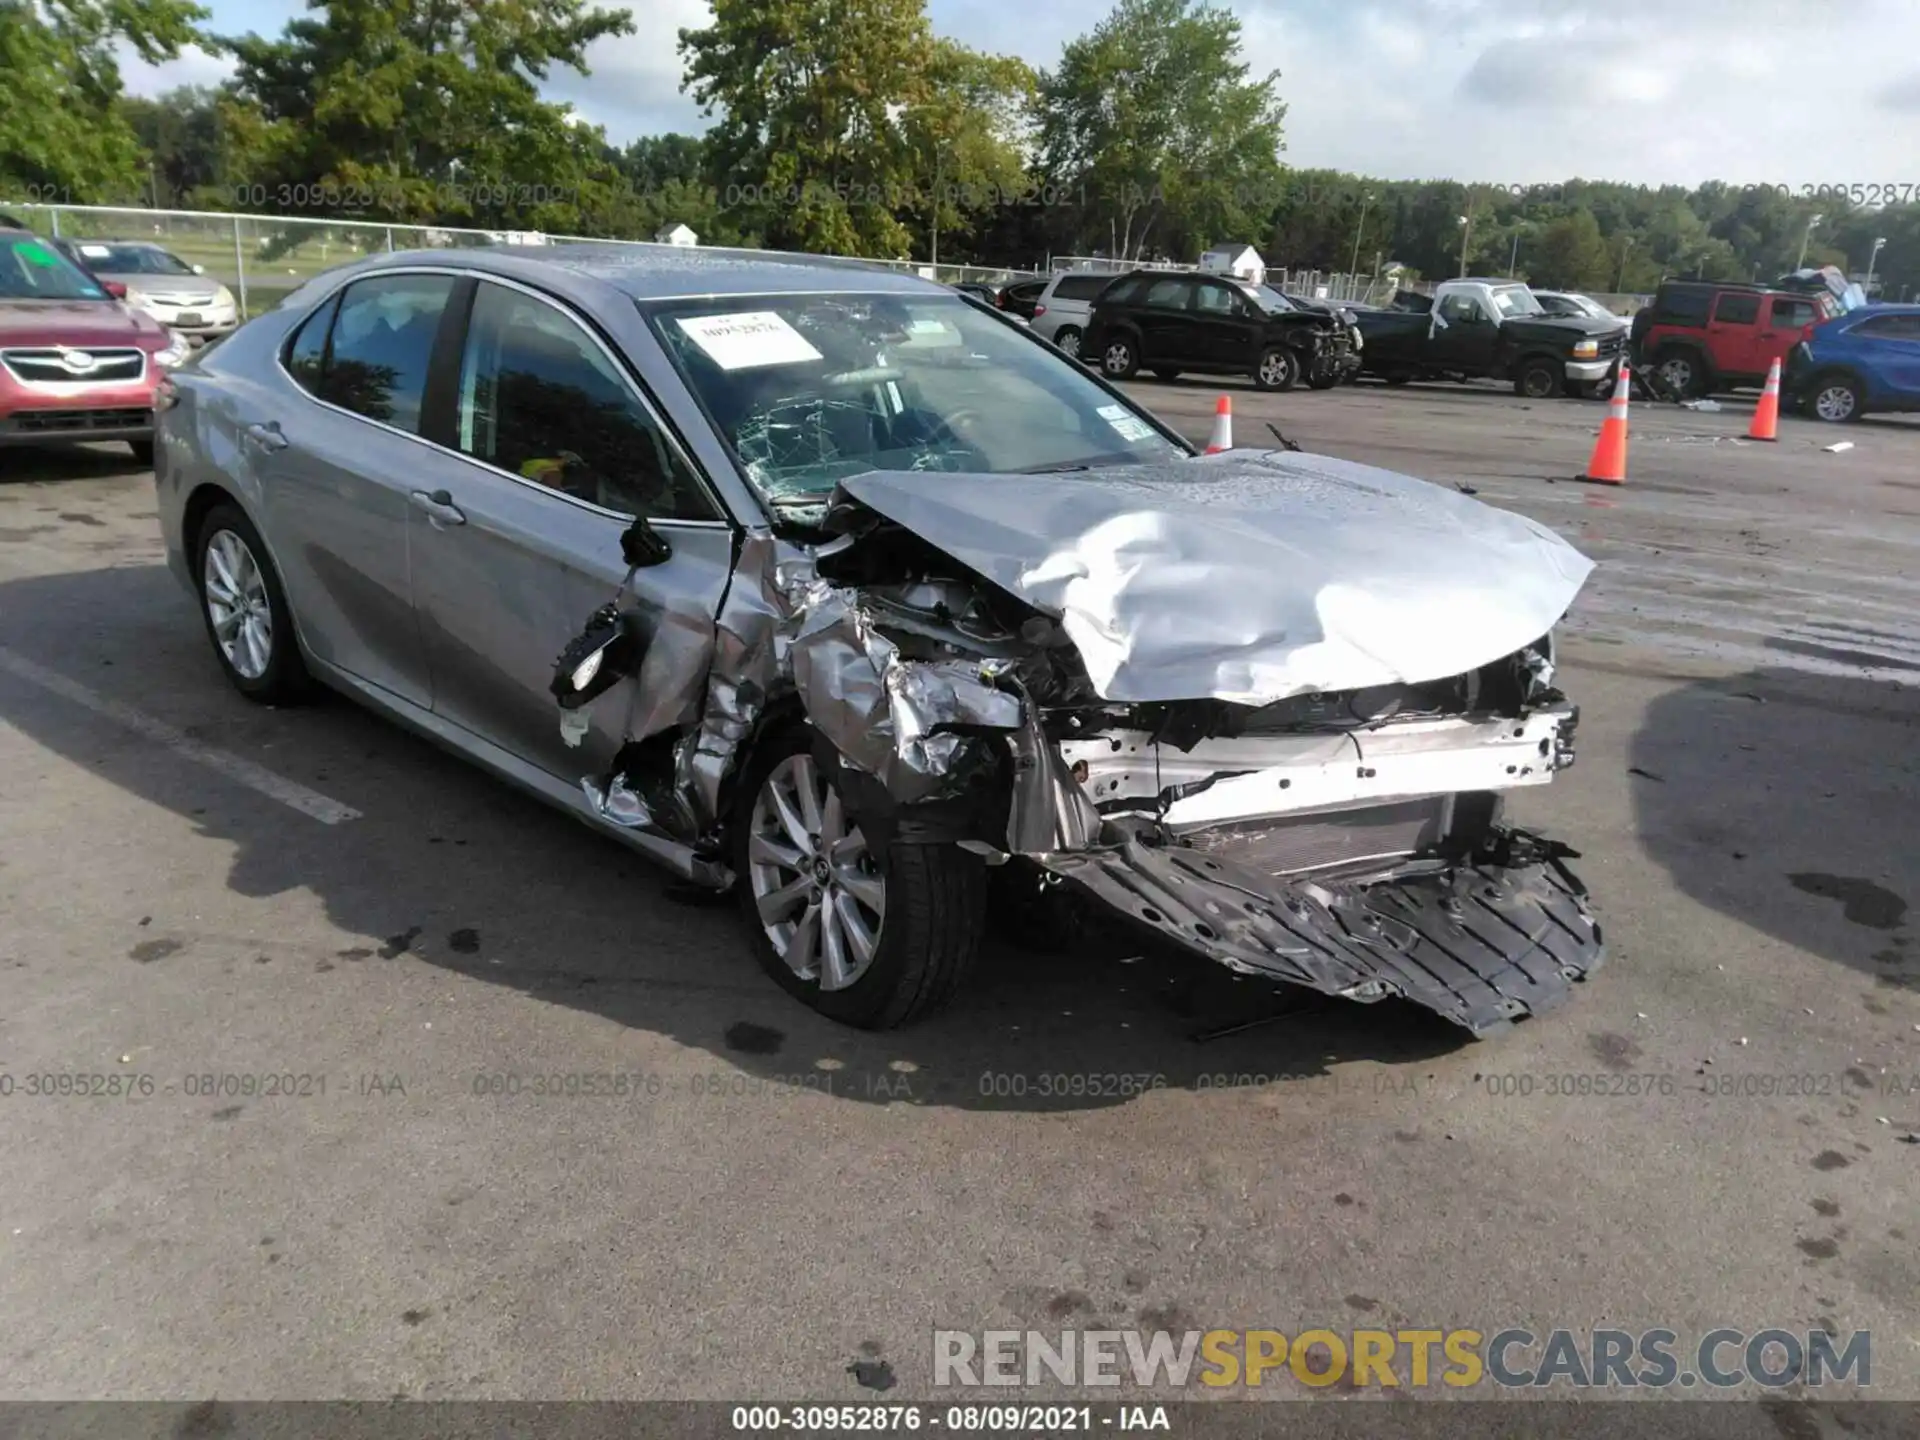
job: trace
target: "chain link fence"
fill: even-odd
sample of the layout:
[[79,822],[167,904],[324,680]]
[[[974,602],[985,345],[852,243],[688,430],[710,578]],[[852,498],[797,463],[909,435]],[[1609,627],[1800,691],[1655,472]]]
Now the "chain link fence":
[[[675,250],[664,243],[603,237],[419,226],[350,220],[122,207],[56,206],[0,202],[0,208],[54,238],[96,241],[148,241],[159,244],[230,288],[244,317],[263,313],[319,273],[375,253],[425,249],[573,243],[611,244],[641,250]],[[1036,273],[1007,268],[834,257],[918,275],[947,284],[976,283],[998,286]],[[766,256],[783,252],[703,246],[710,253]]]

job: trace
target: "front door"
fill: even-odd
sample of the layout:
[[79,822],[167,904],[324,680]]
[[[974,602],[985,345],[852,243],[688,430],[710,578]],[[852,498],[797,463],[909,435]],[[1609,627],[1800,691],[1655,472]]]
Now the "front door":
[[1245,296],[1223,282],[1207,280],[1194,283],[1190,332],[1193,360],[1206,363],[1207,368],[1232,372],[1251,371],[1257,362],[1260,341],[1264,333],[1263,318]]
[[[413,512],[414,595],[434,680],[434,713],[563,780],[605,773],[625,733],[655,733],[696,719],[704,691],[715,620],[731,569],[733,533],[717,502],[617,356],[562,305],[529,289],[483,280],[475,291],[454,400],[454,446],[416,474]],[[650,641],[641,673],[592,703],[589,734],[578,748],[564,742],[550,684],[556,658],[596,607],[611,599],[625,572],[619,538],[642,512],[670,542],[672,559],[636,573],[630,600]]]
[[1478,296],[1468,293],[1454,293],[1444,298],[1435,308],[1435,317],[1444,323],[1436,326],[1429,349],[1432,364],[1439,369],[1457,371],[1471,375],[1485,375],[1493,372],[1500,339],[1500,325],[1493,313]]
[[1142,364],[1150,368],[1178,369],[1181,363],[1193,358],[1193,320],[1189,302],[1195,282],[1179,277],[1167,277],[1153,281],[1136,314],[1142,337]]
[[1785,358],[1800,341],[1809,337],[1823,317],[1812,298],[1777,296],[1771,298],[1766,322],[1756,339],[1754,358],[1757,362],[1752,374],[1764,377],[1775,359],[1781,360],[1784,370]]
[[430,702],[430,678],[413,609],[409,558],[410,479],[435,452],[421,432],[432,355],[449,319],[456,278],[442,273],[404,273],[357,280],[306,321],[293,337],[283,363],[300,395],[281,376],[269,374],[257,381],[262,403],[235,417],[239,450],[260,475],[267,534],[280,538],[274,558],[308,646],[320,660],[422,708]]

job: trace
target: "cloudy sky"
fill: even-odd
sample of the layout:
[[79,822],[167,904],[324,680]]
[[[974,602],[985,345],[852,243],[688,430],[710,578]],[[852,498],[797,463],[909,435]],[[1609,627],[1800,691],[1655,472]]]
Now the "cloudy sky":
[[[1915,0],[1234,0],[1252,65],[1281,73],[1288,163],[1399,178],[1445,178],[1525,185],[1581,177],[1687,185],[1711,178],[1795,186],[1862,182],[1920,186],[1920,4]],[[622,142],[642,133],[702,128],[697,108],[678,91],[677,29],[706,23],[706,0],[645,0],[634,7],[636,34],[595,47],[591,77],[557,76],[549,89]],[[936,30],[977,47],[1017,53],[1037,67],[1051,66],[1065,41],[1097,24],[1112,0],[928,0]],[[216,31],[273,30],[303,7],[288,0],[210,0]],[[157,70],[133,63],[127,81],[138,94],[221,77],[221,63],[193,53]]]

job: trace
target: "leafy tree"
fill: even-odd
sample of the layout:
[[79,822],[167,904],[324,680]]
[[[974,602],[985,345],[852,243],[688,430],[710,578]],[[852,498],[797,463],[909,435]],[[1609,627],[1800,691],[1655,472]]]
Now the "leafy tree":
[[940,233],[970,226],[981,216],[1010,203],[1021,204],[1030,200],[1020,146],[1027,114],[1035,93],[1035,75],[1019,59],[981,54],[949,40],[937,39],[933,44],[922,101],[897,113],[919,174],[926,179],[915,186],[917,207],[928,232],[931,259],[938,261]]
[[0,0],[0,191],[75,203],[111,201],[133,194],[141,179],[141,144],[117,104],[123,85],[115,50],[123,44],[150,64],[177,57],[188,44],[208,44],[195,28],[208,12],[190,0]]
[[1578,290],[1607,289],[1613,278],[1608,249],[1592,211],[1583,206],[1553,221],[1546,226],[1533,250],[1528,275],[1545,288]]
[[1279,154],[1285,107],[1276,97],[1277,74],[1255,81],[1240,56],[1241,24],[1231,12],[1192,0],[1123,0],[1095,30],[1067,44],[1058,68],[1040,77],[1038,146],[1043,170],[1057,186],[1081,198],[1079,231],[1122,257],[1140,257],[1153,243],[1185,250],[1245,236],[1262,225],[1282,196]]
[[143,150],[149,183],[142,190],[157,205],[169,208],[248,209],[239,183],[258,172],[273,142],[272,132],[257,108],[221,90],[204,87],[180,87],[157,98],[123,97],[117,107]]
[[612,218],[620,189],[602,131],[577,124],[566,107],[541,100],[537,87],[556,65],[587,74],[584,51],[595,39],[632,32],[630,13],[592,8],[580,0],[309,0],[310,16],[292,21],[278,40],[251,35],[226,41],[238,58],[235,93],[255,103],[279,136],[262,173],[248,178],[290,209],[354,212],[391,221],[567,230]]

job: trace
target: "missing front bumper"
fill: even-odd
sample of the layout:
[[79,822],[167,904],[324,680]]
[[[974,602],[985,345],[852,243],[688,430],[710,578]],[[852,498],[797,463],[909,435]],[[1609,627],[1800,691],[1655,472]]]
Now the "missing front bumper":
[[1523,832],[1499,831],[1472,858],[1455,863],[1407,866],[1391,878],[1368,881],[1281,880],[1196,849],[1145,843],[1146,831],[1114,831],[1117,843],[1092,851],[1042,856],[1039,863],[1185,948],[1243,973],[1260,975],[1366,1003],[1397,996],[1427,1007],[1480,1038],[1504,1032],[1514,1021],[1551,1011],[1603,963],[1602,931],[1586,907],[1582,885],[1564,865],[1565,848]]

